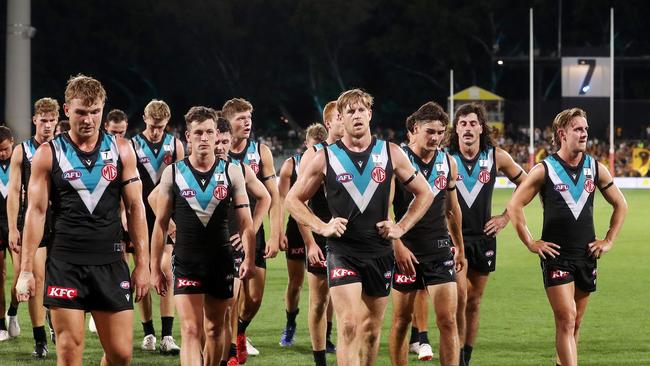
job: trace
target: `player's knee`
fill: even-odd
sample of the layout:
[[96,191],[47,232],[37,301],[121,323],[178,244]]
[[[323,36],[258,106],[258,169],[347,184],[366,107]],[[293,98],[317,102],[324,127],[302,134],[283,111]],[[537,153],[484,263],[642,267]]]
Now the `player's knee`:
[[576,325],[576,312],[572,310],[566,310],[560,311],[555,313],[555,317],[556,325],[557,330],[561,332],[572,333],[574,332]]
[[224,323],[220,324],[212,322],[213,323],[206,324],[205,327],[205,336],[208,338],[216,340],[223,336],[224,330]]
[[466,306],[467,312],[476,313],[480,310],[479,309],[481,301],[481,294],[473,294],[470,296],[468,296]]
[[116,347],[116,348],[106,352],[105,355],[107,361],[109,365],[130,365],[131,363],[132,354],[131,347]]
[[411,322],[412,318],[411,314],[405,314],[401,313],[403,314],[393,314],[393,327],[398,331],[400,331],[406,329]]
[[184,321],[186,322],[181,322],[181,329],[182,337],[187,340],[188,339],[198,339],[200,338],[203,331],[199,325],[195,323]]
[[64,359],[71,360],[75,360],[81,356],[81,351],[83,344],[83,338],[75,337],[69,332],[60,332],[56,331],[56,349],[58,354],[61,354]]
[[310,311],[314,313],[318,317],[322,316],[325,312],[327,308],[327,302],[325,301],[320,301],[319,299],[315,299],[312,301],[310,301]]
[[348,344],[353,341],[356,336],[357,332],[357,326],[356,322],[352,319],[343,319],[345,320],[340,320],[338,325],[340,326],[340,333],[343,339],[341,341]]
[[457,322],[455,313],[448,311],[443,311],[436,314],[436,323],[438,327],[441,332],[449,332],[457,328]]

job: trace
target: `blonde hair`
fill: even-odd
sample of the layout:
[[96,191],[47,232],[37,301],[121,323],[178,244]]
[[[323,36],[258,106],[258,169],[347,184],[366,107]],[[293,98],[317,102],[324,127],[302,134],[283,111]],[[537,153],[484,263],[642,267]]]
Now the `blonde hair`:
[[153,99],[146,106],[144,110],[144,117],[160,120],[165,120],[171,118],[171,112],[169,107],[167,103],[161,100]]
[[556,115],[553,121],[552,127],[553,133],[552,141],[554,146],[561,148],[561,142],[559,134],[559,129],[566,129],[570,124],[573,118],[580,117],[587,118],[587,115],[585,111],[579,108],[571,108],[562,111]]
[[326,123],[332,118],[335,113],[337,106],[337,102],[335,101],[329,101],[325,106],[323,110],[323,122]]
[[106,92],[101,83],[97,80],[91,77],[86,76],[82,74],[78,74],[77,76],[72,77],[68,80],[65,92],[65,102],[69,103],[74,99],[80,99],[84,105],[90,106],[98,99],[103,103],[106,101]]
[[39,99],[35,102],[34,107],[34,115],[36,116],[45,114],[49,113],[53,113],[58,119],[59,115],[59,111],[60,107],[58,101],[55,99],[47,97]]
[[366,108],[371,109],[373,104],[373,98],[371,95],[360,89],[352,89],[342,93],[338,98],[336,102],[336,106],[339,113],[343,113],[344,108],[357,103],[360,103],[366,107]]
[[320,143],[326,140],[328,135],[328,131],[322,124],[318,123],[313,123],[306,129],[306,133],[305,138],[307,139],[311,138],[315,140],[316,143]]
[[242,98],[234,98],[225,102],[221,110],[222,116],[226,119],[230,121],[235,114],[237,113],[250,111],[251,112],[253,111],[253,107],[250,102]]

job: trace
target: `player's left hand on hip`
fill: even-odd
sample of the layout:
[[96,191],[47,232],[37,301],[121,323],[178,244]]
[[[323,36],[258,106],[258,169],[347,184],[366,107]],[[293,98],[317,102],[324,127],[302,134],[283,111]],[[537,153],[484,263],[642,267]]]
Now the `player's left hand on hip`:
[[404,233],[404,231],[400,225],[389,220],[388,220],[377,223],[376,226],[379,234],[385,239],[393,240],[401,238]]
[[598,240],[588,244],[588,251],[590,256],[596,259],[598,259],[604,254],[610,251],[613,245],[613,242],[606,240]]
[[484,233],[489,236],[495,236],[506,226],[509,221],[505,215],[498,215],[493,217],[484,225]]

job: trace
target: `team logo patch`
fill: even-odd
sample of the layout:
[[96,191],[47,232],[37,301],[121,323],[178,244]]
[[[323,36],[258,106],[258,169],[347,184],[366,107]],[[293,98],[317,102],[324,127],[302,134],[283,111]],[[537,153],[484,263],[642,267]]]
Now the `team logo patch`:
[[130,289],[130,282],[128,281],[122,281],[120,284],[120,286],[121,288],[126,290]]
[[566,184],[562,183],[563,184],[557,184],[554,186],[554,190],[559,192],[563,192],[568,190],[569,188],[570,187]]
[[213,193],[214,197],[219,200],[223,200],[227,197],[228,193],[228,189],[226,186],[222,185],[218,185],[214,190]]
[[56,298],[63,299],[72,300],[76,298],[78,294],[78,290],[74,288],[70,288],[54,286],[48,286],[47,292],[47,296],[51,298]]
[[139,163],[144,164],[150,163],[150,161],[149,157],[145,157],[147,156],[139,158]]
[[555,270],[551,272],[551,279],[562,279],[566,278],[569,274],[569,271]]
[[435,179],[434,183],[435,187],[439,190],[444,190],[447,186],[447,178],[443,176],[439,176]]
[[251,163],[250,161],[250,166],[252,170],[253,170],[255,174],[258,174],[260,168],[258,163],[253,161]]
[[584,189],[589,193],[590,193],[594,192],[595,188],[595,185],[593,180],[591,179],[586,179],[584,183]]
[[374,181],[378,183],[380,183],[384,182],[386,178],[386,174],[385,170],[381,167],[376,167],[371,171],[371,176]]
[[346,172],[338,175],[337,174],[336,180],[340,183],[347,183],[353,180],[354,176],[351,174]]
[[172,155],[170,153],[166,153],[163,158],[163,162],[167,165],[169,165],[173,162]]
[[416,279],[416,275],[410,276],[402,274],[398,274],[396,273],[394,277],[394,282],[397,284],[402,284],[404,285],[411,284],[415,283]]
[[187,189],[183,189],[180,193],[181,196],[185,198],[191,198],[196,196],[196,192],[194,189],[188,188]]
[[193,287],[197,287],[201,286],[201,282],[200,281],[183,278],[177,278],[176,284],[176,288]]
[[357,274],[356,272],[348,269],[342,268],[335,268],[330,271],[330,278],[332,279],[336,279],[351,276],[356,276]]
[[111,164],[106,164],[102,169],[102,176],[108,181],[112,181],[117,178],[117,168],[115,165]]
[[62,178],[65,180],[69,181],[73,181],[78,179],[81,178],[82,174],[80,171],[76,170],[69,170],[67,171],[62,173]]
[[494,256],[494,254],[495,254],[493,250],[489,250],[485,252],[485,256],[489,258]]
[[485,170],[481,170],[479,173],[478,178],[481,183],[485,184],[489,182],[491,177],[489,171]]

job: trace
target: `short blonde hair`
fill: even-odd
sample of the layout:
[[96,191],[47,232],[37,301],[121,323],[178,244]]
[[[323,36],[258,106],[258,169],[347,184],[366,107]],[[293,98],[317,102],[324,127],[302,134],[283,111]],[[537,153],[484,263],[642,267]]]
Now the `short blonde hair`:
[[561,148],[561,142],[559,134],[559,129],[566,129],[570,124],[573,118],[580,117],[587,118],[587,115],[585,111],[579,108],[571,108],[562,111],[555,116],[552,126],[553,134],[553,143],[557,148]]
[[146,106],[144,110],[144,117],[160,120],[165,120],[171,118],[171,113],[170,108],[167,103],[161,100],[153,99]]
[[78,74],[77,76],[72,77],[68,80],[65,92],[65,102],[69,103],[74,99],[78,99],[82,100],[83,104],[89,106],[99,99],[103,104],[106,100],[106,92],[101,83],[97,80],[91,77],[86,76],[82,74]]
[[58,101],[55,99],[47,97],[39,99],[35,102],[34,107],[34,115],[36,116],[45,114],[49,113],[53,113],[58,119],[59,115],[59,111],[60,107]]
[[250,111],[252,114],[253,108],[252,104],[248,101],[242,98],[234,98],[225,102],[221,110],[222,116],[226,119],[230,121],[235,114],[237,113]]
[[326,140],[328,135],[328,132],[326,128],[322,124],[318,123],[313,123],[306,129],[306,133],[305,138],[307,139],[311,138],[315,140],[317,142],[315,143],[320,143]]
[[342,93],[338,98],[336,102],[337,111],[342,114],[345,108],[353,104],[360,103],[366,107],[366,108],[371,109],[373,105],[373,98],[371,95],[360,89],[352,89]]
[[332,118],[335,113],[337,106],[337,102],[335,101],[329,101],[325,106],[323,110],[323,122],[326,123]]

